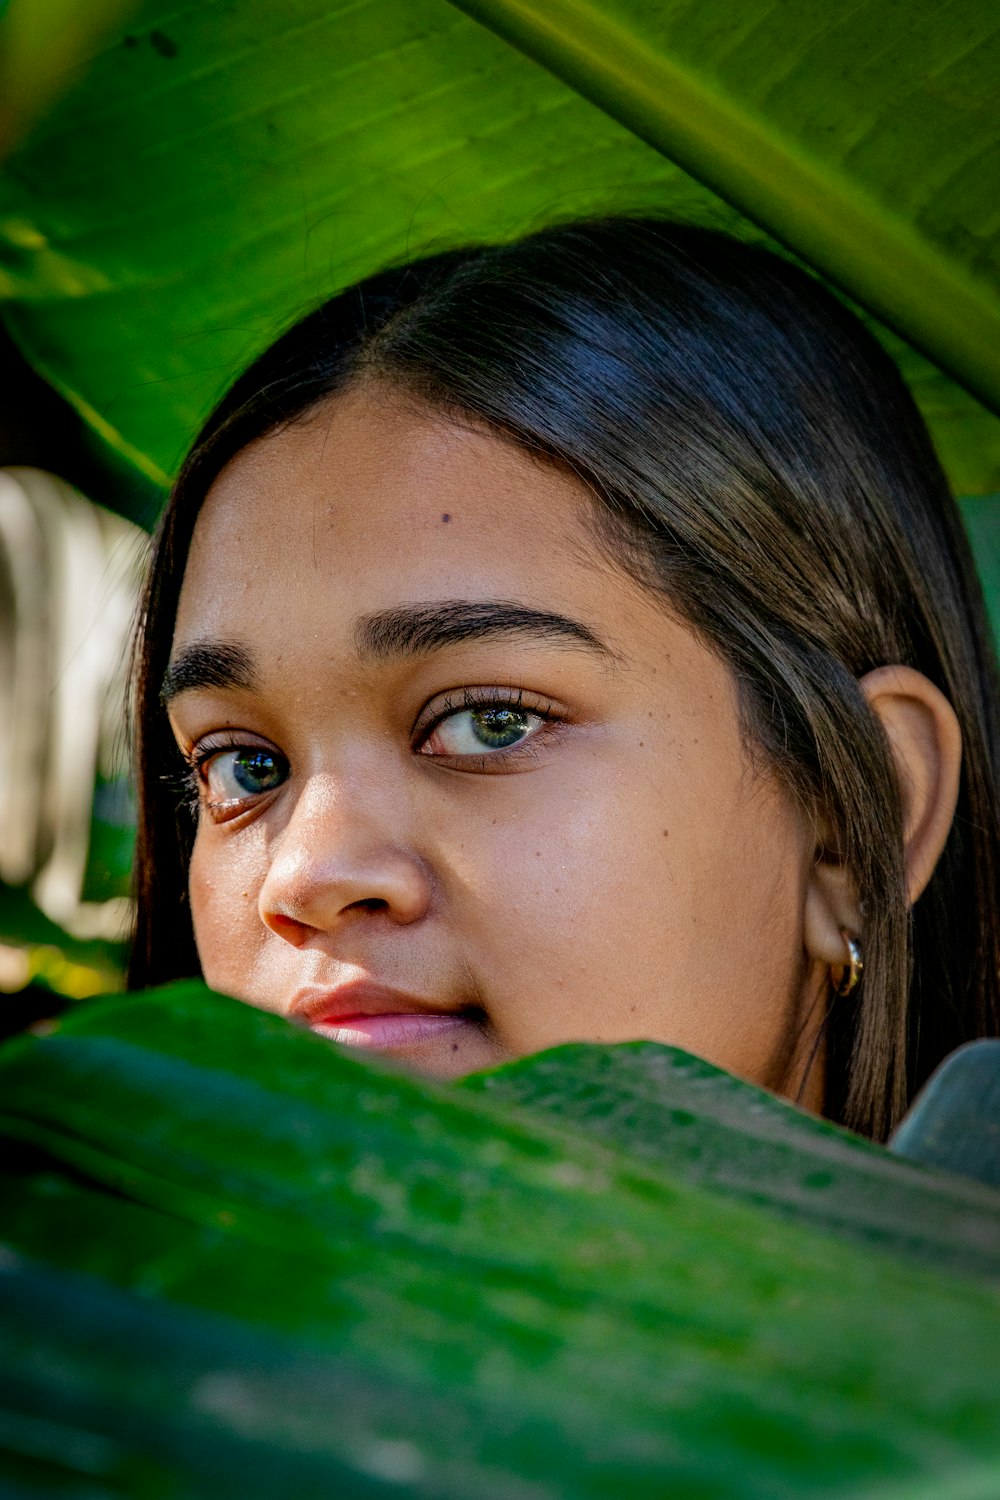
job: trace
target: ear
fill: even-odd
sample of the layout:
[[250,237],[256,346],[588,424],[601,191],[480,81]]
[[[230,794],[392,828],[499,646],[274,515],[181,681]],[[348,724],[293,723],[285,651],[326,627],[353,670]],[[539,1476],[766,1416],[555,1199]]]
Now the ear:
[[908,904],[912,905],[924,890],[942,852],[953,822],[959,791],[962,754],[961,731],[954,710],[942,692],[924,675],[907,666],[893,665],[879,668],[860,678],[860,685],[885,731],[895,763],[902,804],[904,849]]
[[[860,679],[860,685],[885,731],[896,768],[902,804],[904,852],[908,904],[913,904],[927,885],[950,831],[958,798],[962,754],[960,726],[949,701],[928,678],[908,666],[894,665],[875,669]],[[831,967],[842,966],[849,960],[842,932],[859,933],[861,925],[856,896],[849,873],[835,859],[818,859],[806,895],[804,933],[806,951],[815,962]]]

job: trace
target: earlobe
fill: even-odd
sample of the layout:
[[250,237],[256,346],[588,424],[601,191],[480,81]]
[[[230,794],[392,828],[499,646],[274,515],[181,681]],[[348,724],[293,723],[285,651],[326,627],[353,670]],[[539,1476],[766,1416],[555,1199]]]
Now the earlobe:
[[908,901],[912,906],[926,886],[945,845],[953,820],[959,792],[962,752],[961,732],[955,712],[945,695],[924,675],[907,666],[893,665],[875,669],[860,679],[860,685],[885,731],[896,767],[902,806],[904,851]]
[[807,956],[819,966],[835,972],[845,968],[850,964],[850,953],[845,934],[853,936],[860,929],[860,917],[852,877],[841,863],[820,857],[813,866],[806,891],[803,919],[803,943]]

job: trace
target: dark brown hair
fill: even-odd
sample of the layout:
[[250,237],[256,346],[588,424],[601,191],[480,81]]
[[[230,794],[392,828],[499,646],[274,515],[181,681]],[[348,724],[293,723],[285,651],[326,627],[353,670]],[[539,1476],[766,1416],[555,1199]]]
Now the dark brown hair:
[[[176,756],[159,698],[188,548],[201,502],[225,463],[249,442],[307,414],[354,379],[375,378],[491,429],[576,473],[592,490],[608,543],[664,595],[730,665],[739,686],[747,739],[826,826],[857,884],[866,969],[860,990],[826,1018],[828,1113],[858,1130],[882,1139],[937,1061],[962,1041],[1000,1030],[1000,850],[996,668],[981,593],[961,523],[923,423],[894,365],[856,319],[812,277],[776,256],[697,227],[621,218],[556,226],[514,244],[452,252],[382,273],[331,299],[288,331],[242,376],[208,420],[181,472],[158,533],[137,655],[135,712],[139,762],[138,918],[131,979],[144,985],[199,971],[185,891],[193,828],[166,784]],[[938,868],[912,912],[905,899],[900,795],[887,741],[857,682],[866,671],[886,663],[906,663],[927,675],[953,703],[963,734],[964,758],[958,813]]]

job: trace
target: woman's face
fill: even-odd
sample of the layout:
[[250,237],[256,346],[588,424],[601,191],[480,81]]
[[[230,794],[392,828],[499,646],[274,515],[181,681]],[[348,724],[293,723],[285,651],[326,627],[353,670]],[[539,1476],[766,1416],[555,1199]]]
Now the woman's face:
[[311,1026],[336,1041],[388,1052],[436,1074],[455,1075],[569,1040],[617,1041],[644,1037],[676,1044],[771,1088],[797,1086],[796,1039],[816,981],[802,947],[803,904],[814,846],[790,796],[744,754],[731,672],[662,601],[619,570],[596,540],[590,499],[578,482],[492,436],[453,425],[380,391],[360,390],[236,456],[212,488],[198,521],[183,587],[166,690],[177,743],[196,765],[201,807],[190,872],[190,900],[204,975],[212,986]]

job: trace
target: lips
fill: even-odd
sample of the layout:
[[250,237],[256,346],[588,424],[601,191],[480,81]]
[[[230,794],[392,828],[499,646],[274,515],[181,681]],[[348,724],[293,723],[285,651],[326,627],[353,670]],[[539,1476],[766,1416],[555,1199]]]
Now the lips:
[[412,995],[364,980],[354,981],[328,989],[313,988],[301,991],[295,996],[289,1009],[290,1018],[301,1021],[316,1033],[339,1044],[380,1051],[404,1051],[433,1041],[470,1024],[467,1014],[455,1011],[445,1011]]
[[311,1029],[333,1041],[345,1045],[388,1051],[405,1049],[468,1025],[465,1018],[459,1015],[425,1014],[401,1012],[377,1016],[363,1014],[344,1018],[332,1023],[316,1022],[311,1024]]

